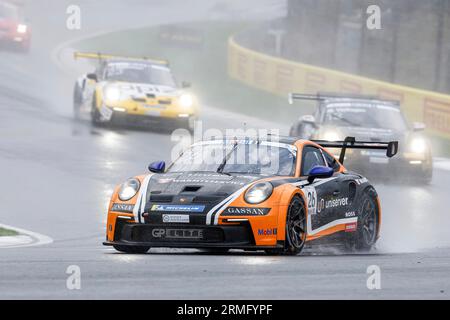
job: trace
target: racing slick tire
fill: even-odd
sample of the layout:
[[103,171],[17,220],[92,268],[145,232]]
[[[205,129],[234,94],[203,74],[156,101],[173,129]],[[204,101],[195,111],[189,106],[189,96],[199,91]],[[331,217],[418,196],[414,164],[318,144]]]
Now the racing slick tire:
[[74,87],[73,96],[73,110],[74,118],[79,121],[81,113],[80,110],[80,109],[82,102],[82,96],[81,89],[78,84],[77,82]]
[[102,124],[102,122],[100,120],[100,113],[96,105],[97,104],[95,96],[94,97],[92,102],[91,117],[91,122],[93,126],[101,126]]
[[307,224],[305,202],[298,196],[294,196],[289,205],[286,219],[285,232],[286,238],[284,244],[284,248],[280,249],[269,249],[265,250],[267,254],[272,255],[296,255],[300,253],[304,246],[306,241],[307,232],[306,231]]
[[115,245],[113,246],[115,250],[125,253],[134,254],[142,254],[147,253],[150,248],[151,247],[145,246],[127,246]]
[[350,234],[345,243],[346,251],[354,252],[363,251],[370,251],[377,241],[379,226],[379,208],[377,203],[375,190],[372,188],[368,188],[362,196],[361,206],[360,211],[361,213],[358,219],[356,232]]

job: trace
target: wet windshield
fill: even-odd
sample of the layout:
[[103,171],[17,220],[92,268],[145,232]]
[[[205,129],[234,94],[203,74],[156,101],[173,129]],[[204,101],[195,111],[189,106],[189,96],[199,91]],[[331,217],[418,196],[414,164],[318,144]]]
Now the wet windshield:
[[326,111],[324,117],[324,123],[327,124],[337,126],[349,126],[386,129],[393,129],[403,131],[407,129],[407,125],[403,116],[399,108],[392,106],[380,105],[364,103],[359,104],[353,103],[340,103],[330,104],[326,107]]
[[192,146],[179,157],[168,170],[170,172],[184,172],[191,171],[214,172],[221,172],[227,174],[235,173],[248,174],[269,175],[290,176],[294,174],[295,167],[296,151],[294,146],[277,143],[263,142],[259,143],[255,142],[245,143],[226,143],[219,141],[210,143],[203,143]]
[[165,67],[142,63],[131,63],[128,62],[124,63],[109,63],[105,70],[105,80],[112,81],[120,81],[134,83],[141,83],[175,87],[175,81],[169,69]]

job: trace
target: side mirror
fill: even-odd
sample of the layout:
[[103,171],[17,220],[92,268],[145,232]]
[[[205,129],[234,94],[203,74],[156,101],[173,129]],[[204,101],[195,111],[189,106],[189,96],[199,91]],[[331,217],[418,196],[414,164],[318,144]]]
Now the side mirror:
[[299,120],[304,123],[307,124],[314,125],[314,126],[316,125],[316,121],[314,116],[312,115],[303,115],[305,116],[301,116]]
[[191,83],[189,82],[183,81],[182,84],[182,88],[190,88],[191,87]]
[[155,161],[157,162],[152,162],[148,167],[149,171],[155,173],[163,173],[165,170],[165,165],[166,165],[164,161]]
[[324,166],[314,166],[310,171],[308,175],[308,182],[311,183],[316,179],[327,178],[333,176],[334,172],[333,168],[328,167]]
[[98,81],[97,75],[94,73],[90,73],[86,75],[86,78],[92,80],[96,82]]
[[427,126],[423,123],[419,122],[414,122],[413,125],[413,131],[417,132],[420,131],[424,131],[426,127]]

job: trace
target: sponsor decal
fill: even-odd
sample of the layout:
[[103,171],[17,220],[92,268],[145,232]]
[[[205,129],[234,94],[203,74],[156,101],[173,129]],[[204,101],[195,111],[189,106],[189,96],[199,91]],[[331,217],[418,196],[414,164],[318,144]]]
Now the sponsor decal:
[[234,181],[211,179],[176,179],[172,181],[176,183],[181,183],[200,184],[219,184],[236,185],[240,186],[245,184],[245,182],[239,181]]
[[361,185],[368,182],[368,179],[364,177],[365,178],[356,179],[355,182],[359,185]]
[[424,121],[428,127],[436,131],[443,133],[450,133],[450,104],[444,101],[433,99],[427,98],[425,99],[424,114]]
[[346,218],[351,217],[355,217],[356,215],[357,214],[353,211],[349,211],[351,212],[346,212],[345,215]]
[[345,232],[355,232],[357,228],[357,223],[355,222],[351,222],[353,223],[349,223],[345,224]]
[[118,203],[114,203],[112,206],[111,211],[120,212],[125,212],[132,213],[134,208],[134,205],[132,204],[126,204]]
[[154,238],[175,239],[203,239],[203,230],[201,229],[182,229],[156,228],[152,230],[152,235]]
[[270,228],[266,229],[258,229],[258,236],[266,236],[277,235],[277,228]]
[[347,197],[345,198],[338,198],[325,201],[324,199],[320,199],[317,210],[319,213],[324,209],[329,209],[338,207],[347,206],[348,204],[348,199]]
[[234,216],[260,216],[267,215],[271,209],[272,208],[260,208],[240,207],[228,207],[224,210],[223,215]]
[[162,218],[163,223],[188,223],[190,222],[189,215],[180,215],[168,214],[164,214],[163,213]]
[[205,208],[205,205],[156,205],[156,204],[151,207],[150,211],[165,211],[184,212],[203,212]]

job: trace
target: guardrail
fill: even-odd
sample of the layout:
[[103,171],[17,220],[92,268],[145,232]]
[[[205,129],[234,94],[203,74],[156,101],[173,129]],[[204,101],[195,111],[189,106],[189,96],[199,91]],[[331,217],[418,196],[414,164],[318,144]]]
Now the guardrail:
[[228,72],[231,77],[250,86],[279,95],[286,95],[290,92],[316,93],[317,91],[340,92],[377,95],[384,99],[399,100],[403,110],[409,121],[417,121],[426,123],[428,133],[450,140],[450,95],[443,94],[390,83],[350,74],[338,71],[287,60],[251,50],[238,44],[232,36],[228,42]]

